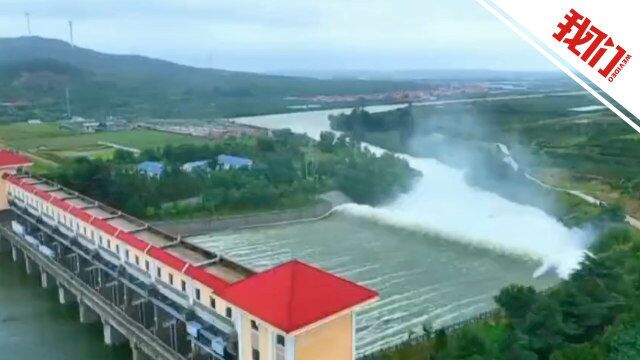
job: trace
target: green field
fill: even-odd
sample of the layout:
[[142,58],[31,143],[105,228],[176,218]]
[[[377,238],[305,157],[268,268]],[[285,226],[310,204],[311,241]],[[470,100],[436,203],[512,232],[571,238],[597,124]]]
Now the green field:
[[208,139],[141,129],[115,132],[103,132],[87,134],[61,129],[56,124],[50,123],[32,125],[24,123],[15,123],[13,124],[0,126],[0,144],[6,147],[31,154],[36,160],[47,165],[52,166],[67,159],[81,156],[93,158],[110,158],[115,149],[100,142],[111,143],[141,150],[162,147],[166,145],[197,144],[211,143],[212,140]]

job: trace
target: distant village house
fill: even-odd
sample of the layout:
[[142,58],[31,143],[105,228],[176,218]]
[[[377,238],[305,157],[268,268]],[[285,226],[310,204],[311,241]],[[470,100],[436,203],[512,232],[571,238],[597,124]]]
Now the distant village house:
[[241,157],[231,156],[233,155],[220,154],[217,158],[218,167],[223,170],[235,169],[244,168],[251,168],[253,165],[253,160]]
[[164,171],[164,165],[159,162],[150,161],[146,161],[138,164],[137,169],[139,172],[144,174],[150,177],[160,177]]

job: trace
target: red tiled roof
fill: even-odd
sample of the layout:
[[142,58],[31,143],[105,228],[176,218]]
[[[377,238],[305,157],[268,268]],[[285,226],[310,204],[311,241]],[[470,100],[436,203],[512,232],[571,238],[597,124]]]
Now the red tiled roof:
[[294,260],[255,275],[232,285],[223,292],[223,297],[233,304],[277,328],[288,333],[294,332],[340,312],[354,307],[377,298],[378,294],[374,291],[302,262]]
[[147,253],[154,258],[180,272],[184,269],[187,264],[187,262],[172,254],[160,248],[155,247],[151,247]]
[[224,280],[212,274],[201,268],[189,265],[185,273],[187,275],[213,290],[217,293],[228,287],[230,284]]
[[0,150],[0,167],[15,166],[27,165],[32,164],[32,161],[28,158],[19,155],[10,151],[6,150]]

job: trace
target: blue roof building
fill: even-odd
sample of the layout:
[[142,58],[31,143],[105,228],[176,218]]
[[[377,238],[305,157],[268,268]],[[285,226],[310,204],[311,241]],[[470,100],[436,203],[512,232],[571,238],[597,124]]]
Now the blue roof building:
[[137,165],[137,170],[142,173],[146,174],[148,176],[153,176],[158,177],[162,174],[164,170],[164,166],[163,164],[159,162],[150,161],[146,161]]
[[232,169],[236,169],[244,167],[251,167],[253,164],[253,160],[245,158],[230,155],[222,154],[217,156],[217,160],[219,167],[225,170]]

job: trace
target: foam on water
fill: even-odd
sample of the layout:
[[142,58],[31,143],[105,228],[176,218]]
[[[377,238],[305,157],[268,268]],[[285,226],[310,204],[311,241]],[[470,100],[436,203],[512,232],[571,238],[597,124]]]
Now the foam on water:
[[[448,239],[540,260],[544,263],[533,275],[538,276],[550,269],[554,269],[560,277],[565,278],[578,268],[585,255],[586,248],[596,235],[589,229],[569,228],[543,211],[535,207],[512,202],[496,194],[468,185],[464,177],[464,172],[446,165],[434,159],[417,158],[404,154],[395,154],[406,160],[411,167],[421,172],[422,176],[411,191],[401,196],[390,204],[376,208],[366,205],[346,204],[335,209],[352,215],[368,218],[387,225],[408,228],[416,231],[437,233]],[[382,148],[365,144],[372,152],[380,154],[386,151]]]

